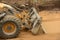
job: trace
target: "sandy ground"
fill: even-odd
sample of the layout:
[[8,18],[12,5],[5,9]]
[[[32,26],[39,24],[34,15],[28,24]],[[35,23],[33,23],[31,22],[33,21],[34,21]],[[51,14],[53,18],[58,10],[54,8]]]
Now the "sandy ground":
[[[30,32],[21,32],[18,38],[13,38],[13,39],[6,39],[6,40],[60,40],[60,34],[42,34],[42,35],[33,35]],[[3,40],[1,39],[1,40]],[[5,39],[4,40],[5,40]]]
[[59,8],[57,8],[50,10],[46,10],[42,11],[39,13],[42,18],[42,26],[46,33],[60,33],[60,10],[57,9]]

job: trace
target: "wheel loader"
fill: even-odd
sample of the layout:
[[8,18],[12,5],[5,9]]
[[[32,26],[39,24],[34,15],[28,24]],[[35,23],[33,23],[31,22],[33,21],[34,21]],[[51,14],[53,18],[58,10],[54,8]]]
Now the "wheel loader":
[[[20,34],[21,30],[27,29],[33,33],[31,34],[38,34],[39,30],[41,32],[43,32],[41,25],[41,18],[38,14],[38,13],[34,7],[29,8],[29,10],[25,10],[25,9],[21,11],[16,10],[19,9],[14,6],[13,7],[9,5],[2,3],[0,3],[0,37],[3,38],[11,38],[19,36],[17,35]],[[21,6],[24,7],[25,7],[25,5]],[[21,10],[21,9],[20,8],[20,10]]]
[[[58,24],[56,24],[56,22],[52,22],[52,21],[51,22],[49,21],[48,23],[46,20],[51,20],[51,19],[55,19],[60,17],[58,17],[58,14],[57,15],[54,14],[52,18],[52,15],[47,15],[48,13],[47,11],[40,12],[42,13],[42,16],[43,18],[42,18],[42,21],[43,23],[41,23],[41,16],[38,13],[35,7],[32,7],[29,5],[29,9],[28,6],[27,6],[28,4],[27,5],[22,5],[20,6],[20,2],[19,1],[17,2],[19,4],[19,6],[15,2],[17,1],[14,2],[12,3],[12,0],[11,0],[11,3],[9,3],[10,1],[7,2],[7,0],[2,1],[2,3],[0,3],[0,36],[1,38],[13,38],[13,37],[17,37],[19,33],[21,32],[21,30],[28,29],[28,31],[31,31],[32,34],[38,34],[40,32],[40,33],[51,33],[52,32],[53,33],[54,32],[55,33],[55,30],[56,30],[56,32],[60,32],[60,31],[58,31],[59,30],[59,25],[58,24],[59,24],[59,22],[57,22]],[[51,10],[51,7],[52,7],[52,10],[54,7],[58,7],[59,6],[60,7],[60,5],[58,5],[60,2],[59,0],[36,0],[36,1],[34,0],[30,2],[30,0],[29,1],[30,3],[29,4],[33,5],[33,6],[36,6],[38,4],[39,5],[40,11],[42,8],[43,10],[48,9],[50,7]],[[56,26],[58,26],[58,28],[54,26],[56,24]],[[36,5],[34,5],[34,3],[36,4]],[[44,24],[41,26],[41,24]],[[45,12],[47,13],[46,15]],[[35,2],[33,2],[33,1],[35,1]],[[4,3],[6,3],[5,5]],[[51,24],[54,24],[54,25]],[[8,5],[8,4],[10,4]],[[47,19],[45,20],[45,19]],[[43,26],[43,28],[42,27]],[[52,27],[54,27],[52,28]],[[54,30],[53,29],[54,28]],[[24,0],[23,0],[24,1]],[[37,1],[37,2],[36,2]],[[15,3],[15,4],[14,3]],[[21,3],[22,4],[22,3]],[[25,4],[25,3],[24,3]],[[11,5],[12,4],[12,5]],[[20,7],[19,6],[20,6]],[[26,10],[27,9],[27,10]],[[43,12],[44,12],[44,13]],[[53,14],[53,13],[52,13]],[[55,23],[55,24],[54,23]],[[52,30],[51,30],[52,29]],[[58,30],[57,30],[58,29]],[[47,32],[46,32],[47,31]]]

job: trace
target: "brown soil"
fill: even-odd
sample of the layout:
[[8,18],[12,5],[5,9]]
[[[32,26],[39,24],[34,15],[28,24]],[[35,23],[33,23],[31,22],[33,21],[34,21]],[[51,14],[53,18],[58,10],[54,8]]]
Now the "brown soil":
[[49,34],[37,35],[33,35],[29,32],[21,32],[21,33],[18,38],[10,39],[5,39],[8,40],[60,40],[60,34]]
[[46,10],[42,11],[39,13],[42,18],[42,26],[46,33],[60,33],[60,10],[57,8],[55,8],[51,10]]

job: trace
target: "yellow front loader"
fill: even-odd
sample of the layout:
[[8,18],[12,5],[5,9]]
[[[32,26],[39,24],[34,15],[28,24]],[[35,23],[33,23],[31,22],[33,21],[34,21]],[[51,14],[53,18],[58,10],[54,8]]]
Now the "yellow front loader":
[[[25,28],[29,30],[34,34],[38,34],[39,31],[43,33],[45,31],[42,30],[41,23],[41,18],[38,14],[35,8],[33,7],[29,8],[29,10],[23,9],[25,10],[20,9],[13,5],[13,7],[9,5],[2,3],[0,3],[0,13],[1,17],[0,22],[0,37],[3,38],[10,38],[17,37],[21,30],[25,29]],[[23,7],[24,9],[25,5],[23,5],[19,8],[22,8]],[[22,11],[21,12],[21,10],[22,10]]]

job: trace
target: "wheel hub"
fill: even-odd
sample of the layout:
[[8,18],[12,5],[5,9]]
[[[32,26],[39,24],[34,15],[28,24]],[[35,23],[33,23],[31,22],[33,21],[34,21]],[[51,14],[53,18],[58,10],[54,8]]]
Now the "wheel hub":
[[8,22],[4,24],[2,29],[4,33],[10,35],[8,34],[12,34],[15,33],[16,29],[16,25],[12,22]]

